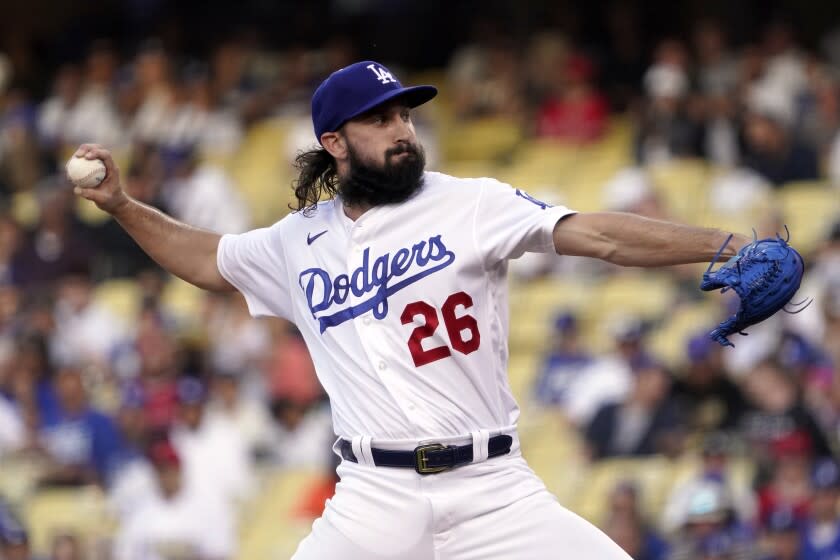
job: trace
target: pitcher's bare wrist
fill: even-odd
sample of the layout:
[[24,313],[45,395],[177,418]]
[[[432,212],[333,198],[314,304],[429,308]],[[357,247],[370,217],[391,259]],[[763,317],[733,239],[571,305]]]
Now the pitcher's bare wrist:
[[106,207],[101,208],[116,218],[119,218],[118,214],[123,211],[129,208],[130,204],[133,200],[126,193],[122,193],[119,197]]

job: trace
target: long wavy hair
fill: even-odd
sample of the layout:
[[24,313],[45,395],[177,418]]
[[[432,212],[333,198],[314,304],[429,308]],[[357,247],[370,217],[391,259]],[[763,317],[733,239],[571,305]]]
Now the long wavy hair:
[[292,184],[297,202],[288,206],[294,211],[299,211],[308,216],[315,210],[317,202],[325,198],[333,198],[338,192],[338,179],[336,161],[324,148],[320,147],[299,153],[295,158],[294,166],[298,173],[298,177]]

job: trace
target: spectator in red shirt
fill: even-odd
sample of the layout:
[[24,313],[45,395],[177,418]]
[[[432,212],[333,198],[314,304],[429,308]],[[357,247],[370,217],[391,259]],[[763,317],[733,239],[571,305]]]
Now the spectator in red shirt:
[[580,55],[572,55],[568,60],[553,94],[549,96],[538,110],[536,122],[536,132],[537,136],[584,143],[597,140],[602,137],[606,127],[608,114],[608,106],[605,98],[593,85],[595,70],[593,64],[587,57]]

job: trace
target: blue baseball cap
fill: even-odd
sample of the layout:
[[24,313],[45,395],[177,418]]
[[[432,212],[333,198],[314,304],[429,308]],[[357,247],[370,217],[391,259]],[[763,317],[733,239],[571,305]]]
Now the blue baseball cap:
[[404,87],[390,71],[380,63],[370,60],[355,63],[334,72],[319,85],[312,98],[312,116],[314,131],[319,143],[322,134],[338,130],[347,121],[375,107],[398,97],[402,99],[412,108],[427,102],[437,95],[437,88],[427,85]]
[[812,484],[816,490],[833,489],[840,488],[840,467],[833,459],[827,458],[818,461],[813,468],[812,477]]

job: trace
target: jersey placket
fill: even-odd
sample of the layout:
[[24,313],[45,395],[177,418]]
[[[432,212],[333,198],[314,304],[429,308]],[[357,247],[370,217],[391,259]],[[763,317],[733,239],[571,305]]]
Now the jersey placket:
[[[393,369],[396,364],[393,349],[388,347],[386,339],[376,334],[382,324],[374,315],[374,311],[370,310],[352,320],[357,333],[359,341],[367,357],[371,369],[378,377],[407,419],[415,423],[412,414],[417,407],[407,398],[400,379]],[[381,254],[371,243],[374,238],[375,225],[371,223],[371,211],[358,219],[351,228],[348,234],[349,240],[348,244],[347,265],[348,274],[352,276],[353,271],[362,266],[365,248],[369,249],[368,262],[369,271],[373,263]],[[366,293],[361,296],[356,296],[351,289],[347,300],[354,306],[361,304],[374,294]],[[397,312],[391,308],[388,315],[382,321],[391,320],[391,314]]]

